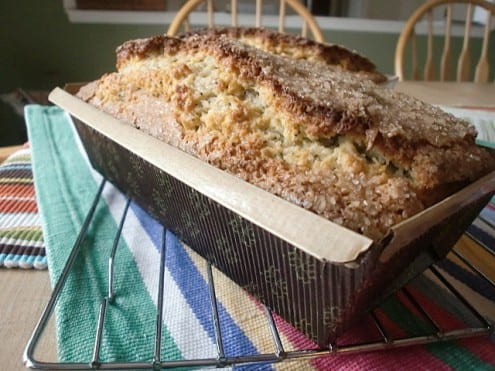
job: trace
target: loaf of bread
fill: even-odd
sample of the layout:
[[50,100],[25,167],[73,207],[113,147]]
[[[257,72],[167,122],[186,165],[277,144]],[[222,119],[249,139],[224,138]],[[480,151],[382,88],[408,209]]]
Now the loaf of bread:
[[[277,46],[276,36],[290,45],[289,36],[271,34],[273,39],[249,43],[222,32],[205,32],[174,38],[162,36],[126,42],[117,49],[117,72],[109,73],[80,89],[78,97],[125,122],[259,187],[348,228],[376,240],[382,239],[391,226],[410,217],[485,174],[495,169],[495,155],[475,144],[476,131],[469,124],[426,103],[383,87],[349,67],[350,63],[327,63],[307,57],[295,57],[297,46],[290,52],[267,51],[257,46],[261,44]],[[349,61],[354,61],[340,46],[336,51]],[[313,50],[326,50],[324,45],[311,43]],[[262,32],[252,39],[264,39]],[[293,45],[303,42],[296,38]]]

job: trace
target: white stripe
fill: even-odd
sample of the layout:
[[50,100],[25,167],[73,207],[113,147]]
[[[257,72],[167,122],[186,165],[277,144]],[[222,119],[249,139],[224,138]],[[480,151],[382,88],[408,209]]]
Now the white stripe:
[[17,168],[24,169],[31,169],[31,164],[32,164],[31,160],[20,160],[13,158],[9,159],[11,160],[5,162],[1,164],[2,166],[2,170],[3,168],[10,169],[19,169]]
[[0,243],[7,245],[28,246],[37,247],[41,248],[45,246],[44,245],[43,241],[31,240],[23,239],[5,238],[1,238],[0,236]]
[[4,226],[27,227],[37,226],[41,226],[40,218],[38,213],[20,213],[6,214],[0,213],[0,225]]

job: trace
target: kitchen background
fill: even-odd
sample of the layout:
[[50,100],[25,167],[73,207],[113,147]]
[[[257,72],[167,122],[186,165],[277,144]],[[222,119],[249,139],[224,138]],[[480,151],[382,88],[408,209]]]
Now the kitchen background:
[[[91,81],[106,72],[114,70],[115,48],[125,40],[165,33],[169,20],[180,4],[179,0],[162,1],[164,9],[157,12],[106,12],[77,9],[85,0],[1,0],[0,5],[0,146],[22,143],[26,139],[21,104],[32,99],[44,104],[47,91],[69,82]],[[375,0],[308,1],[308,5],[317,15],[328,42],[341,44],[369,57],[382,72],[393,74],[393,59],[396,43],[402,22],[422,0],[403,0],[399,1]],[[253,0],[243,0],[245,12],[251,11]],[[453,41],[453,48],[460,49],[461,41],[458,37]],[[495,60],[493,46],[490,51],[490,61]],[[479,43],[473,43],[473,49],[479,48]],[[439,59],[441,47],[439,42],[438,55]],[[95,4],[102,1],[90,0]],[[158,0],[146,0],[152,3]]]

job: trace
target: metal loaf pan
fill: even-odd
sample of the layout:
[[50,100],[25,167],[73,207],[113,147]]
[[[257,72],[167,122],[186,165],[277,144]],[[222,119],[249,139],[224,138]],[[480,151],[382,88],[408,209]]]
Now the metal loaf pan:
[[51,91],[50,100],[70,113],[93,167],[201,255],[207,259],[238,284],[276,312],[322,347],[327,346],[386,296],[418,274],[435,261],[444,257],[495,192],[495,171],[441,202],[413,217],[393,227],[382,241],[374,241],[329,221],[232,176],[107,115],[74,96],[77,85]]

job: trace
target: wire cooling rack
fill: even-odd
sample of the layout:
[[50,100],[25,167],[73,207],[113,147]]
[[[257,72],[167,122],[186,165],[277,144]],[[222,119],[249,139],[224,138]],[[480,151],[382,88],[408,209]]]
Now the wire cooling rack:
[[[449,329],[443,328],[421,303],[407,286],[401,289],[398,294],[407,300],[413,316],[419,316],[430,326],[411,336],[395,337],[390,335],[385,324],[379,319],[380,306],[368,314],[379,335],[378,339],[341,344],[337,341],[326,348],[312,349],[288,350],[284,348],[279,331],[269,308],[263,306],[266,325],[269,329],[273,343],[273,352],[260,354],[227,356],[224,350],[224,340],[221,328],[212,266],[207,262],[208,289],[216,339],[216,356],[211,358],[197,359],[171,360],[161,351],[164,290],[165,244],[160,253],[160,272],[158,287],[154,346],[152,359],[135,362],[104,362],[100,360],[100,354],[106,313],[115,303],[114,275],[118,268],[114,260],[130,201],[128,200],[119,225],[108,260],[108,286],[107,295],[101,298],[100,307],[91,359],[72,363],[48,362],[35,359],[36,348],[52,316],[58,299],[76,259],[81,250],[88,228],[94,217],[96,208],[106,182],[103,180],[72,249],[66,264],[55,286],[51,297],[25,349],[24,360],[26,366],[35,369],[66,370],[100,370],[149,369],[155,370],[179,367],[223,367],[235,365],[309,359],[325,356],[392,349],[479,336],[490,336],[494,333],[491,324],[450,281],[445,273],[436,264],[423,273],[429,275],[457,300],[456,307],[461,306],[470,314],[471,320],[461,328]],[[452,252],[466,267],[485,281],[491,290],[495,290],[495,282],[487,275],[481,271],[462,254],[454,249]],[[495,253],[482,241],[476,241],[483,250],[495,261]],[[495,229],[487,220],[478,220]]]

